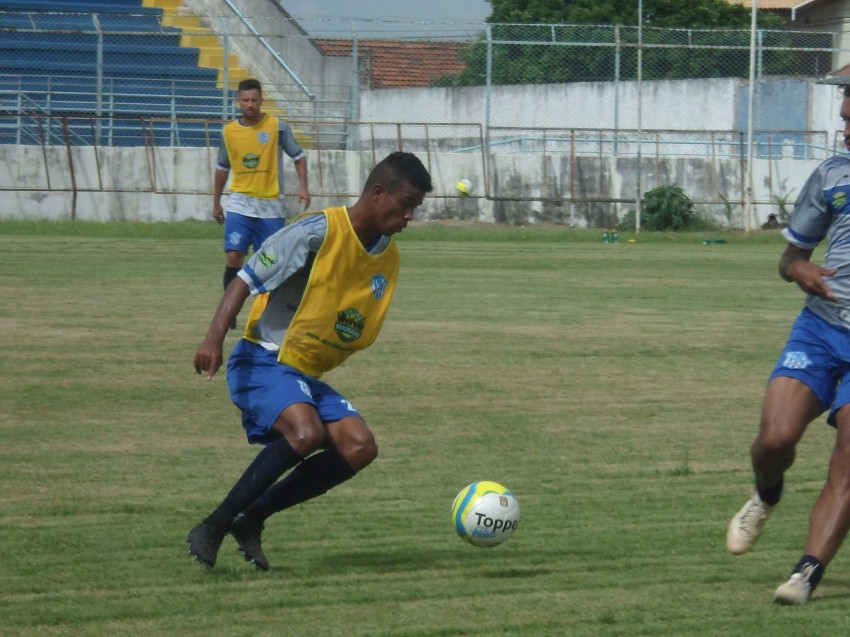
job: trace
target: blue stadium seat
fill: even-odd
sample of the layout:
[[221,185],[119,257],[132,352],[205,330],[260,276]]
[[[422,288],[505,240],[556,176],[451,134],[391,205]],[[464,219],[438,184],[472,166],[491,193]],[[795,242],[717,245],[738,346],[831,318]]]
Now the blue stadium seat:
[[142,6],[141,0],[87,0],[79,1],[67,0],[63,1],[45,0],[0,0],[0,10],[24,11],[31,12],[59,12],[112,13],[119,12],[126,13],[130,12],[147,13],[161,13],[159,9]]
[[[218,125],[210,132],[206,123],[159,121],[149,123],[147,133],[142,129],[143,118],[218,118],[233,96],[217,86],[218,71],[197,66],[199,49],[180,47],[181,29],[161,25],[162,9],[143,7],[140,0],[0,0],[0,113],[39,113],[66,116],[74,144],[93,143],[91,114],[107,114],[112,118],[98,120],[98,129],[109,132],[102,140],[116,145],[144,145],[147,138],[158,144],[206,145],[210,139],[216,144],[220,133]],[[57,131],[39,132],[29,127],[26,133],[32,143],[65,143]],[[98,30],[103,32],[102,65],[98,79]],[[8,135],[0,135],[0,143],[8,143]]]

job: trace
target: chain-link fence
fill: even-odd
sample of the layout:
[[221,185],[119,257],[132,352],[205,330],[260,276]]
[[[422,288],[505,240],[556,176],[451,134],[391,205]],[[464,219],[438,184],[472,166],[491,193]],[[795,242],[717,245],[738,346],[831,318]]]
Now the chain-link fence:
[[[453,87],[486,86],[484,113],[485,125],[518,126],[517,114],[535,112],[534,100],[539,100],[545,85],[585,85],[585,91],[565,109],[545,103],[563,128],[622,128],[686,129],[721,128],[701,119],[703,115],[683,106],[689,95],[657,95],[658,88],[679,80],[709,80],[713,78],[748,78],[750,70],[751,31],[643,28],[610,25],[498,24],[486,26],[483,36],[460,53],[466,65],[461,72],[437,77],[434,84]],[[756,31],[756,82],[760,82],[766,77],[821,78],[833,68],[838,56],[834,34],[821,32],[763,31]],[[538,118],[544,125],[555,126],[551,116],[541,113]],[[637,122],[637,104],[642,104],[642,122]],[[637,95],[639,81],[646,82]]]
[[[835,150],[836,92],[812,91],[812,84],[837,67],[844,54],[834,34],[824,32],[658,29],[611,25],[485,24],[453,34],[414,25],[403,39],[388,40],[362,30],[349,38],[312,39],[270,2],[251,15],[225,0],[226,10],[197,11],[210,1],[192,0],[195,12],[134,6],[123,12],[89,13],[0,9],[0,143],[38,146],[217,147],[221,122],[235,116],[235,87],[242,78],[257,77],[263,82],[266,111],[292,120],[303,147],[323,151],[346,150],[379,153],[399,148],[427,154],[450,153],[460,176],[466,162],[481,169],[474,197],[505,201],[536,201],[556,212],[539,211],[536,218],[574,221],[576,201],[597,209],[606,202],[621,206],[581,215],[590,224],[610,223],[635,193],[681,175],[672,167],[681,159],[705,162],[701,201],[721,207],[743,199],[747,143],[752,143],[756,159],[820,159]],[[637,174],[618,177],[626,184],[617,191],[606,172],[612,158],[636,160]],[[521,173],[531,164],[541,185],[524,188]],[[452,198],[454,177],[447,175],[434,194]],[[749,83],[752,35],[755,39],[755,84]],[[729,160],[733,164],[720,170],[717,163]]]
[[[343,122],[351,120],[473,122],[489,127],[543,127],[569,129],[739,130],[741,126],[740,94],[731,96],[724,109],[713,108],[698,115],[682,104],[689,96],[658,90],[677,81],[748,77],[751,33],[747,31],[643,28],[610,25],[507,24],[482,25],[478,38],[460,40],[446,35],[427,52],[410,48],[418,40],[382,41],[356,34],[340,55],[329,40],[311,40],[290,24],[264,16],[163,16],[162,10],[136,7],[124,14],[0,11],[0,112],[189,118],[227,118],[234,115],[234,88],[239,80],[252,75],[264,81],[268,111],[304,121]],[[830,32],[757,31],[756,77],[821,78],[834,67],[840,52]],[[166,143],[192,145],[206,141],[188,128],[174,133]],[[775,118],[756,129],[806,129],[816,122],[778,122]],[[343,128],[324,136],[324,146],[344,148],[348,139]],[[412,84],[410,68],[424,69],[427,86]],[[413,107],[399,109],[393,94],[404,89]],[[114,134],[99,143],[116,144],[139,142]],[[455,62],[449,65],[441,51],[449,50]],[[554,92],[551,87],[570,87],[569,94]],[[454,110],[447,94],[463,105]]]

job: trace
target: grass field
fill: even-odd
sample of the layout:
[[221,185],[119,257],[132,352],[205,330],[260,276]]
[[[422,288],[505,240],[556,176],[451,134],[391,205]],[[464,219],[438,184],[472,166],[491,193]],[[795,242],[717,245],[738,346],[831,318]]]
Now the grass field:
[[[763,384],[803,299],[799,290],[778,278],[776,265],[784,242],[775,234],[727,235],[725,245],[703,245],[704,235],[641,235],[637,243],[602,244],[600,233],[549,229],[416,226],[399,237],[403,278],[379,343],[327,376],[368,418],[382,450],[375,464],[330,494],[270,519],[264,537],[271,572],[254,572],[227,538],[213,571],[189,561],[184,540],[188,529],[214,507],[258,450],[247,445],[222,374],[208,383],[192,371],[192,358],[221,294],[220,229],[212,224],[132,226],[0,222],[0,539],[0,635],[11,636],[237,635],[420,637],[610,635],[839,635],[846,631],[850,560],[840,553],[809,606],[776,607],[771,595],[801,554],[810,508],[821,486],[833,437],[821,419],[811,427],[787,481],[786,495],[753,553],[737,558],[724,553],[725,525],[750,492],[748,447],[755,432]],[[452,535],[449,510],[456,492],[476,478],[500,481],[515,491],[524,512],[519,530],[507,544],[493,549],[475,549]]]

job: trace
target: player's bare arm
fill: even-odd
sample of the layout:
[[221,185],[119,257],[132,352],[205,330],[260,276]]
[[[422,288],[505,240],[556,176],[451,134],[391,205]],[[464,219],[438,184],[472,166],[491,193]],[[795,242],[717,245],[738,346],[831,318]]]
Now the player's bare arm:
[[832,301],[837,301],[826,279],[832,276],[837,272],[837,268],[824,268],[815,264],[810,261],[812,253],[812,249],[804,249],[789,243],[780,260],[779,270],[782,277],[789,282],[794,282],[806,293],[822,297]]
[[212,214],[215,221],[220,225],[224,223],[224,212],[220,202],[229,174],[227,171],[220,170],[216,170],[214,178],[214,186],[213,209]]
[[296,171],[299,178],[299,193],[298,197],[302,204],[304,210],[308,209],[311,203],[311,196],[308,185],[307,162],[306,156],[295,162]]
[[194,362],[195,371],[199,374],[207,373],[207,380],[211,380],[223,363],[223,342],[231,323],[237,316],[249,294],[248,285],[237,276],[230,284],[224,294],[216,311],[206,335],[196,351]]

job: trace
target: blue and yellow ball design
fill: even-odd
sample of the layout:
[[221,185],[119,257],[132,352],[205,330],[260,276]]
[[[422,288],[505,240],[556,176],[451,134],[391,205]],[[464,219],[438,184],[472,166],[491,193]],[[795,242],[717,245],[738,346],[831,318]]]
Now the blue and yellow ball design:
[[520,519],[520,506],[514,494],[501,484],[490,481],[478,481],[471,484],[458,493],[452,506],[452,520],[455,531],[464,540],[476,546],[485,547],[497,546],[510,538],[517,529]]
[[465,179],[461,179],[456,182],[455,187],[458,194],[463,197],[466,197],[470,196],[472,188],[472,184],[469,180]]

